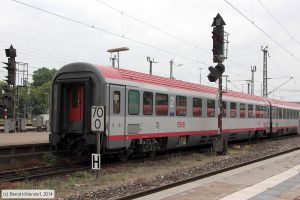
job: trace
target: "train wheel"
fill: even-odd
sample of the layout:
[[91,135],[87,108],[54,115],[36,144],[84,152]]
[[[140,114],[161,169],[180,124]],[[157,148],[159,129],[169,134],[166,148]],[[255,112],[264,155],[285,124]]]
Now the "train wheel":
[[129,159],[130,153],[126,150],[122,150],[122,151],[117,154],[116,153],[116,158],[121,162],[125,162]]
[[255,131],[255,132],[251,138],[250,137],[250,142],[257,142],[259,139],[260,135],[258,131]]

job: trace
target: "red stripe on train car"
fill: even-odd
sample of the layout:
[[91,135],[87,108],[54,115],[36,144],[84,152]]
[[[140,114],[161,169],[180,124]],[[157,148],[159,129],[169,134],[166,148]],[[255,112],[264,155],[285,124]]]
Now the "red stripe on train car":
[[[218,130],[206,130],[204,131],[191,131],[179,132],[175,132],[155,133],[151,133],[139,134],[119,135],[115,135],[109,136],[109,140],[112,141],[116,140],[133,139],[152,138],[157,137],[169,137],[176,136],[195,135],[203,135],[205,134],[210,135],[217,134],[218,132]],[[245,131],[261,130],[265,130],[267,128],[262,127],[259,127],[255,128],[251,128],[231,129],[224,129],[223,132],[226,133],[231,133]],[[297,128],[297,126],[284,126],[280,127],[274,127],[274,129],[293,128]]]
[[109,136],[109,140],[115,140],[132,139],[140,139],[145,138],[162,137],[167,137],[189,135],[198,135],[209,134],[207,135],[217,134],[218,130],[208,130],[206,131],[196,131],[174,132],[156,133],[135,134],[121,135],[115,135]]

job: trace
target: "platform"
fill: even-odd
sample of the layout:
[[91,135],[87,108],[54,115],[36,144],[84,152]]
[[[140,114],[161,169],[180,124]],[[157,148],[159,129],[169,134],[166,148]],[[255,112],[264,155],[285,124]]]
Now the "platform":
[[17,145],[32,144],[49,143],[49,133],[47,132],[23,132],[21,133],[0,133],[0,146],[12,146]]
[[226,172],[210,177],[170,189],[150,195],[138,199],[141,200],[156,200],[160,199],[169,200],[214,200],[218,199],[227,200],[242,200],[246,199],[255,200],[300,200],[300,151],[297,151],[256,163],[240,168]]

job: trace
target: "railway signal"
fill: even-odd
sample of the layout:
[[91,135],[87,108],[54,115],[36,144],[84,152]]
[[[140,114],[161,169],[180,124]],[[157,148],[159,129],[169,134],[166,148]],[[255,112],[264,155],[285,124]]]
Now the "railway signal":
[[211,82],[215,82],[221,77],[225,70],[225,66],[222,64],[220,63],[218,64],[214,67],[211,66],[208,68],[210,72],[208,76],[209,81]]
[[11,45],[9,49],[5,49],[6,58],[7,56],[8,58],[8,62],[2,62],[8,66],[3,67],[6,69],[7,69],[8,73],[6,83],[7,81],[8,85],[15,85],[16,77],[16,63],[15,59],[16,55],[16,49],[14,49],[12,45]]
[[214,19],[212,25],[213,29],[212,33],[213,45],[213,50],[212,48],[213,54],[213,62],[215,63],[219,63],[223,62],[225,57],[224,54],[224,25],[226,25],[223,19],[219,13],[218,13],[216,17]]
[[225,71],[225,67],[222,63],[227,57],[227,52],[228,48],[226,46],[226,53],[224,53],[224,43],[228,44],[228,35],[226,32],[226,39],[227,37],[226,41],[224,37],[225,34],[224,29],[224,25],[226,25],[223,19],[219,13],[218,13],[216,17],[214,17],[213,22],[211,26],[213,27],[212,35],[213,43],[213,62],[218,64],[214,67],[211,66],[208,68],[210,72],[207,77],[210,82],[215,82],[219,79],[218,88],[218,106],[219,110],[218,115],[218,133],[219,137],[213,142],[213,147],[216,153],[226,153],[227,149],[227,141],[226,139],[222,137],[222,112],[223,108],[222,97],[223,90],[222,89],[222,75]]
[[[10,48],[6,49],[5,50],[6,57],[8,57],[8,59],[7,63],[5,62],[3,62],[6,66],[3,68],[7,69],[8,73],[6,82],[8,83],[8,89],[10,89],[10,85],[14,86],[13,87],[12,91],[13,105],[13,118],[14,124],[16,121],[16,100],[15,93],[16,75],[16,61],[15,59],[17,55],[16,54],[16,48],[15,50],[11,44]],[[8,99],[9,97],[8,95],[7,97],[7,102],[12,102]],[[6,94],[10,94],[8,92],[8,90]]]

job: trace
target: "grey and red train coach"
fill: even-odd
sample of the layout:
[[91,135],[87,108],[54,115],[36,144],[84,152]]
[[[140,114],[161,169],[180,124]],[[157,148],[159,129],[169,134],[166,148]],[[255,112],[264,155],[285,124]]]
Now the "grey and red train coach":
[[[163,150],[211,143],[218,136],[217,111],[218,100],[217,95],[217,88],[147,74],[128,70],[82,63],[72,63],[62,67],[53,78],[51,96],[51,127],[50,142],[60,149],[71,149],[78,152],[84,152],[94,150],[96,143],[96,135],[91,132],[91,106],[96,105],[106,106],[105,130],[101,135],[101,151],[108,154],[115,153],[123,156],[138,152],[151,154]],[[270,135],[283,135],[299,131],[299,115],[300,105],[287,102],[250,95],[233,91],[227,91],[223,97],[223,135],[230,140],[258,138]]]

